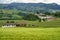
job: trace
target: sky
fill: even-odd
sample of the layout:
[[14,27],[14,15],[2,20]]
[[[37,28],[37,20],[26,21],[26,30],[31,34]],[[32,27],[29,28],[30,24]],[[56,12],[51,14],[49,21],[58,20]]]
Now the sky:
[[28,3],[41,3],[39,2],[48,3],[56,3],[60,5],[60,0],[0,0],[0,3],[9,3],[14,2],[18,2],[23,3],[21,2]]

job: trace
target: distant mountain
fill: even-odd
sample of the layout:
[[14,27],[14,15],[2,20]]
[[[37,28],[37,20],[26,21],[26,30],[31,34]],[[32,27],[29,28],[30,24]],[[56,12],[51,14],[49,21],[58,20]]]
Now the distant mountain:
[[0,4],[0,9],[15,9],[24,11],[35,12],[37,11],[42,12],[51,12],[60,11],[60,5],[59,5],[55,3],[48,4],[42,3],[12,3],[10,4]]

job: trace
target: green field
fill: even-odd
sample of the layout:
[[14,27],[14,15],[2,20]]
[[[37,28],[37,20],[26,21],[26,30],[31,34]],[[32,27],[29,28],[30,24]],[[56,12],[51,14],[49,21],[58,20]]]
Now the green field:
[[60,40],[60,28],[0,28],[0,40]]
[[[58,19],[52,21],[40,22],[37,20],[38,21],[34,21],[20,20],[0,20],[0,40],[60,40],[60,18],[56,18]],[[27,27],[23,27],[9,28],[1,28],[2,24],[3,23],[7,21],[11,21],[20,22],[28,22],[26,23],[31,24],[31,25]],[[30,26],[33,24],[34,24],[34,26]]]
[[[36,28],[55,28],[60,27],[60,18],[56,18],[56,20],[48,21],[43,22],[39,22],[39,20],[35,21],[22,20],[4,20],[0,20],[0,28],[4,22],[5,24],[6,22],[7,21],[14,21],[20,23],[21,22],[25,23],[24,22],[28,24],[29,24],[31,25],[26,27],[31,28],[31,27]],[[32,26],[33,25],[35,26]]]

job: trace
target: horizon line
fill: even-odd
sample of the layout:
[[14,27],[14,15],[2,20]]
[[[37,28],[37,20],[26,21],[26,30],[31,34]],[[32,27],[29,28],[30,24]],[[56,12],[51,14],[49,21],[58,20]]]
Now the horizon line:
[[[48,4],[52,4],[54,3],[50,3],[40,2],[11,2],[9,3],[0,3],[1,4],[6,4],[17,3],[41,3]],[[60,4],[56,3],[54,4],[56,4],[60,5]]]

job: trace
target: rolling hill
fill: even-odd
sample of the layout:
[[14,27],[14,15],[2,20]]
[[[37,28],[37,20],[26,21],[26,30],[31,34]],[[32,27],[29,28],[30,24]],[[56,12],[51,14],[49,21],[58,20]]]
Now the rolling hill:
[[0,9],[15,9],[24,11],[33,12],[39,11],[42,12],[51,12],[60,11],[60,5],[59,5],[55,3],[48,4],[42,3],[12,3],[10,4],[0,4]]

